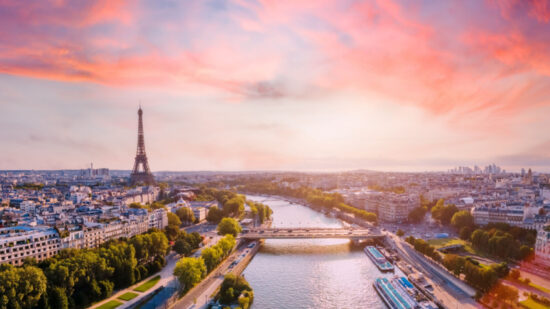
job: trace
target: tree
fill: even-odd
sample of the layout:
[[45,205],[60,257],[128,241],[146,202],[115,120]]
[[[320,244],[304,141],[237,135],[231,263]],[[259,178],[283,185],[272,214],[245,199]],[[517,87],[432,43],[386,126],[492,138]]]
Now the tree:
[[411,211],[408,216],[408,221],[414,223],[418,223],[422,222],[428,209],[422,206],[418,206],[420,207],[416,207],[412,210]]
[[466,260],[465,258],[458,256],[454,254],[446,254],[443,259],[442,263],[448,270],[453,272],[454,274],[458,276],[459,275],[464,271],[464,267]]
[[453,216],[452,215],[451,224],[458,230],[460,230],[464,227],[470,227],[474,226],[474,219],[473,217],[469,211],[464,210],[462,211],[455,212]]
[[214,206],[210,208],[207,215],[207,221],[213,223],[219,223],[223,217],[223,211],[218,208],[219,207]]
[[431,210],[432,217],[439,222],[444,225],[448,225],[449,224],[451,220],[453,215],[458,211],[458,208],[453,204],[452,204],[445,206],[444,204],[444,200],[442,199],[441,198]]
[[453,204],[451,204],[445,207],[444,207],[440,215],[439,219],[441,223],[445,225],[449,225],[453,216],[457,211],[458,213],[458,208]]
[[224,203],[223,208],[225,214],[229,215],[236,216],[244,212],[244,202],[243,198],[239,196],[235,196]]
[[443,213],[444,205],[440,205],[439,200],[438,202],[433,208],[432,206],[431,212],[432,218],[436,220],[440,220],[438,219],[440,218],[442,213]]
[[179,254],[188,255],[191,253],[192,249],[190,245],[186,240],[182,238],[178,238],[175,242],[174,247],[174,251],[175,251]]
[[53,287],[50,289],[48,289],[49,302],[51,306],[51,308],[68,309],[69,308],[69,304],[65,289],[60,287]]
[[13,266],[3,264],[0,269],[0,308],[32,308],[36,306],[42,296],[46,291],[47,280],[42,270],[33,266],[13,267]]
[[[237,276],[233,274],[226,274],[219,291],[219,299],[220,303],[226,305],[230,305],[238,301],[240,305],[243,309],[247,308],[251,305],[253,297],[252,289],[247,281],[241,276]],[[239,298],[242,293],[243,297]]]
[[222,253],[221,249],[215,246],[213,246],[208,248],[204,248],[201,253],[201,258],[203,259],[206,266],[208,272],[211,272],[220,262],[222,258]]
[[231,218],[223,218],[220,222],[217,227],[218,233],[219,235],[223,235],[230,234],[236,237],[238,233],[240,233],[242,229],[240,225],[235,219]]
[[189,224],[195,222],[196,219],[193,212],[191,208],[187,207],[182,207],[178,209],[177,208],[176,214],[180,219],[183,222],[187,224]]
[[215,247],[220,247],[223,257],[227,257],[234,247],[235,247],[236,243],[234,236],[230,234],[226,234],[223,238],[219,240]]
[[465,226],[461,228],[459,233],[459,237],[464,240],[469,240],[473,231],[473,227],[469,226]]
[[178,226],[174,225],[169,225],[165,227],[165,233],[168,239],[171,241],[175,240],[178,236],[180,230]]
[[170,212],[167,213],[168,221],[168,225],[173,225],[177,227],[181,226],[182,222],[179,217],[175,214]]
[[133,237],[129,240],[130,244],[135,248],[135,255],[137,260],[142,262],[145,261],[149,260],[149,249],[151,245],[151,239],[148,234],[143,234],[145,235],[137,235]]
[[405,233],[403,230],[399,229],[398,229],[396,233],[396,235],[400,237],[404,235]]
[[[135,248],[127,243],[125,242],[113,242],[106,248],[100,248],[99,252],[100,256],[106,260],[107,264],[114,268],[113,273],[113,277],[112,279],[117,289],[131,285],[136,282],[134,271],[134,269],[137,265],[137,260],[135,256]],[[104,288],[108,288],[108,286],[104,286]]]
[[105,254],[100,250],[81,250],[74,249],[70,250],[63,250],[53,259],[47,261],[43,267],[49,285],[64,288],[71,307],[85,307],[95,301],[99,300],[112,291],[112,286],[109,290],[109,284],[101,281],[109,281],[114,274],[115,268],[109,265],[108,260],[101,255]]
[[151,242],[150,255],[155,256],[159,256],[164,257],[166,254],[169,247],[168,240],[164,233],[160,232],[156,232],[148,234],[151,238]]
[[140,203],[135,203],[137,202],[129,204],[129,208],[141,209],[142,208],[148,208]]
[[230,234],[228,234],[219,240],[217,244],[209,248],[202,249],[201,257],[203,258],[209,272],[213,270],[222,260],[230,254],[236,243],[235,238]]
[[489,234],[485,231],[481,229],[476,229],[471,235],[471,241],[473,245],[477,248],[486,248],[488,244],[489,238]]
[[206,275],[206,267],[202,258],[194,258],[184,257],[179,260],[176,264],[174,271],[174,275],[179,281],[183,288],[183,291],[186,292],[200,282]]
[[150,205],[150,209],[154,210],[157,209],[166,209],[165,205],[159,202],[154,202]]

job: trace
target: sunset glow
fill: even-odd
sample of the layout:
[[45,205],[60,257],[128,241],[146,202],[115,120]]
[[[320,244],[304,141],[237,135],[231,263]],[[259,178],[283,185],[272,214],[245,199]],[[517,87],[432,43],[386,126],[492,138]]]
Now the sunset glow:
[[401,170],[443,170],[458,165],[483,165],[494,162],[512,171],[525,166],[549,172],[550,158],[550,4],[547,0],[427,1],[342,1],[330,0],[308,1],[113,1],[0,1],[0,169],[32,168],[37,169],[82,168],[90,163],[115,169],[127,169],[135,151],[136,109],[142,102],[149,160],[152,170],[331,170],[354,169]]

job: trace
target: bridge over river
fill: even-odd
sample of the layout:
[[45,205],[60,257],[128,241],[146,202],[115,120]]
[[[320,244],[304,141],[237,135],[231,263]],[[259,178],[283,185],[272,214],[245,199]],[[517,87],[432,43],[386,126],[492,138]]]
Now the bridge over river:
[[379,233],[374,232],[369,229],[341,228],[315,228],[301,227],[297,228],[293,227],[294,228],[259,228],[245,229],[240,233],[240,238],[245,239],[304,239],[323,238],[328,239],[341,238],[357,240],[384,238],[385,236]]

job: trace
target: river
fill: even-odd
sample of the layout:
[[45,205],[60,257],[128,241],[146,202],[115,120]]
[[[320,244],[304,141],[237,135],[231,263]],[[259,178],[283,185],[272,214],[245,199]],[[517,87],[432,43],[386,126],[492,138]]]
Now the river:
[[[386,308],[372,286],[374,279],[381,276],[392,276],[392,274],[382,274],[364,253],[361,249],[350,249],[349,240],[336,239],[288,240],[267,240],[243,273],[254,290],[254,298],[253,309],[288,308]],[[273,227],[343,227],[340,220],[328,217],[303,205],[291,204],[281,199],[247,195],[248,199],[268,204],[273,210]]]

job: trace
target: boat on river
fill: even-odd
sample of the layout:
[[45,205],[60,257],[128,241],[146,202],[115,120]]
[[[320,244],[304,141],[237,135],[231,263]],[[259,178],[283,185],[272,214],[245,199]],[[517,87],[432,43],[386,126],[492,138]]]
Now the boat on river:
[[430,301],[404,276],[395,276],[391,279],[385,278],[377,278],[373,284],[376,290],[379,295],[389,308],[396,309],[436,309],[438,308],[436,304]]
[[404,291],[402,289],[398,289],[388,278],[376,278],[373,285],[375,289],[379,295],[389,308],[394,309],[415,309],[417,305],[415,300],[411,297]]
[[394,271],[394,267],[384,256],[376,247],[372,246],[366,246],[364,249],[365,254],[370,258],[380,271],[385,272]]

